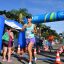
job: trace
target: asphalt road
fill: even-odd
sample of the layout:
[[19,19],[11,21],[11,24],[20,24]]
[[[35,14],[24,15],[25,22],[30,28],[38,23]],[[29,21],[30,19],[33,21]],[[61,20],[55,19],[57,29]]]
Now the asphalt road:
[[[55,45],[53,48],[52,52],[46,51],[48,52],[41,51],[40,54],[38,54],[36,55],[37,59],[36,64],[54,64],[54,63],[56,59],[55,60],[56,56],[56,52],[55,52],[59,47],[61,45]],[[6,62],[8,61],[4,62],[2,60],[2,56],[0,56],[0,64],[28,64],[28,61],[26,60],[28,57],[29,56],[25,54],[24,57],[27,57],[25,59],[21,59],[21,61],[18,60],[18,56],[16,55],[12,55],[12,62],[10,63]],[[64,64],[64,54],[63,52],[60,56],[62,64],[63,63]]]

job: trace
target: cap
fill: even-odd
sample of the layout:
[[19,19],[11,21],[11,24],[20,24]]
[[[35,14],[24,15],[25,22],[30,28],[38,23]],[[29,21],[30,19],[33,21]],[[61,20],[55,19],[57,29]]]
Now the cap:
[[29,18],[32,18],[32,16],[26,16],[27,20]]

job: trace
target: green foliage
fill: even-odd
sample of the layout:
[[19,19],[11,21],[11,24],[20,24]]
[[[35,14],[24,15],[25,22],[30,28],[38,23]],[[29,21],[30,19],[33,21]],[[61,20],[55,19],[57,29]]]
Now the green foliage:
[[21,8],[18,10],[14,9],[10,11],[5,11],[7,10],[1,11],[0,10],[0,15],[5,14],[7,18],[17,20],[19,20],[19,14],[22,13],[23,18],[27,16],[27,15],[31,15],[31,14],[27,12],[29,11],[25,8],[21,9]]
[[50,27],[45,25],[46,24],[37,24],[37,28],[38,26],[40,30],[41,28],[41,36],[44,37],[48,37],[50,35],[54,35],[55,37],[55,38],[59,39],[59,36],[56,31],[51,29]]

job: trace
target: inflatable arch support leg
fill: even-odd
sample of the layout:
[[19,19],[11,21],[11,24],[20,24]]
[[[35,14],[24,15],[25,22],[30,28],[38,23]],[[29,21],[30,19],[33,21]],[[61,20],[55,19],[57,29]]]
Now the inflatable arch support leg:
[[25,35],[25,31],[21,32],[20,30],[18,38],[18,45],[20,45],[20,48],[24,48],[26,45]]
[[2,38],[4,27],[4,20],[5,20],[3,16],[0,15],[0,51],[1,53],[2,45]]

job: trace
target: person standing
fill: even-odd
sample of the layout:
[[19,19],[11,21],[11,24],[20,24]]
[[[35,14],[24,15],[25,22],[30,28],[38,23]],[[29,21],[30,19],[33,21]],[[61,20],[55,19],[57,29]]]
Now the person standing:
[[7,51],[8,49],[8,62],[11,62],[11,54],[12,50],[11,52],[12,44],[14,42],[12,42],[14,38],[12,30],[10,27],[7,27],[5,32],[2,38],[3,42],[3,61],[6,61],[6,57]]

